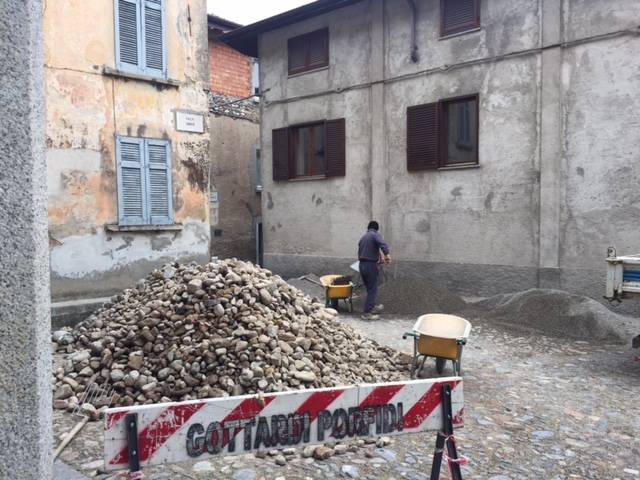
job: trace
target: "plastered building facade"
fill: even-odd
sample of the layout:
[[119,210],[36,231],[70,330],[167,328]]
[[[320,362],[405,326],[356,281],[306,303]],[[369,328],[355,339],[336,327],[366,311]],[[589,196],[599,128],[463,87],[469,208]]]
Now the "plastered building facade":
[[[261,139],[264,155],[263,212],[266,266],[286,275],[343,272],[355,258],[357,242],[369,219],[377,219],[397,261],[397,278],[423,278],[466,295],[487,295],[535,287],[559,288],[600,299],[604,291],[606,247],[613,245],[621,252],[636,252],[640,246],[640,209],[638,199],[640,124],[640,56],[640,3],[634,0],[603,2],[596,0],[477,0],[479,23],[456,34],[444,35],[441,0],[383,0],[340,1],[322,10],[313,3],[305,13],[298,10],[226,35],[225,42],[246,52],[258,51],[261,67],[261,87],[263,91]],[[466,95],[477,95],[477,164],[417,171],[407,168],[407,108]],[[316,177],[274,181],[274,130],[322,120],[345,118],[346,175],[338,177]],[[290,74],[289,39],[328,28],[328,65],[302,73]]]
[[[47,162],[50,258],[54,317],[74,313],[78,305],[87,304],[131,286],[155,267],[167,261],[207,260],[209,251],[208,168],[208,82],[206,2],[202,0],[131,0],[49,1],[44,5],[44,20]],[[127,148],[139,140],[148,163],[141,164],[142,184],[130,186],[127,168]],[[164,146],[162,164],[169,166],[163,171],[155,169],[154,146]],[[175,119],[183,113],[191,114],[187,122],[202,120],[200,125],[178,125]],[[134,219],[129,209],[132,196],[140,203],[140,215]],[[164,191],[157,193],[156,178],[161,178]],[[132,140],[117,147],[118,138]],[[162,217],[154,216],[154,210],[164,210]],[[145,167],[152,172],[145,177]]]

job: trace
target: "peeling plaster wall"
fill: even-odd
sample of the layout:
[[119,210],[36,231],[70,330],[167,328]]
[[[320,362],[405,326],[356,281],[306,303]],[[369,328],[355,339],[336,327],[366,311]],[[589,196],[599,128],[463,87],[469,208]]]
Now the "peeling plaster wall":
[[[261,84],[266,93],[261,134],[264,156],[263,218],[265,225],[265,256],[267,265],[284,275],[345,270],[354,258],[356,241],[370,217],[378,219],[399,263],[399,276],[436,278],[441,285],[469,295],[486,295],[538,286],[561,288],[601,299],[605,277],[604,260],[607,245],[616,245],[620,253],[637,253],[640,248],[640,214],[637,181],[640,176],[637,147],[640,142],[640,78],[639,35],[623,31],[639,25],[640,5],[636,0],[541,2],[537,0],[493,0],[481,2],[481,29],[446,39],[439,38],[439,0],[418,1],[417,37],[419,62],[410,60],[410,12],[405,0],[370,0],[261,35],[260,42]],[[480,93],[479,168],[411,173],[406,171],[406,106],[472,93]],[[343,178],[300,182],[272,182],[271,129],[304,121],[346,117],[347,176]],[[330,68],[288,78],[286,39],[327,25],[330,31]],[[581,45],[552,46],[581,39]],[[605,38],[588,38],[612,33]]]
[[[185,110],[200,113],[208,119],[208,64],[206,6],[205,0],[166,0],[167,16],[166,31],[168,77],[181,83],[178,88],[135,79],[103,75],[103,66],[115,68],[114,25],[114,0],[70,1],[46,2],[44,14],[47,124],[47,161],[52,288],[53,301],[107,295],[132,284],[155,266],[165,261],[186,259],[207,260],[209,247],[208,174],[209,133],[199,134],[178,132],[174,126],[175,110]],[[115,135],[166,139],[171,140],[174,222],[183,224],[183,230],[176,232],[106,232],[105,225],[118,224],[115,143]],[[187,19],[190,6],[191,22]]]

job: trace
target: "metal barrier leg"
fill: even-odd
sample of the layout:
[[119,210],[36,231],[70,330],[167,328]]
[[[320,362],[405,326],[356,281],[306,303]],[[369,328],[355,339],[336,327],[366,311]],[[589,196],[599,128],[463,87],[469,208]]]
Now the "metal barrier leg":
[[437,434],[436,444],[434,453],[431,473],[430,480],[439,480],[443,454],[445,443],[446,436],[440,431]]
[[140,465],[138,442],[137,413],[131,413],[126,416],[127,443],[129,463],[129,473],[128,480],[137,480],[143,478],[143,474],[141,470]]
[[441,393],[442,398],[443,422],[443,429],[437,433],[436,445],[434,453],[430,480],[438,480],[440,476],[440,472],[444,453],[444,448],[447,447],[448,464],[452,480],[462,480],[462,476],[460,466],[457,460],[459,459],[453,438],[453,418],[451,396],[451,387],[448,385],[443,385]]

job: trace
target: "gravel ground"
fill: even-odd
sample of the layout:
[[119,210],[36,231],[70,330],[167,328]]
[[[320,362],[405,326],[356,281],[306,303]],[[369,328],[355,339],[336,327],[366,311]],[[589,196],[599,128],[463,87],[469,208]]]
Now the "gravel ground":
[[[470,459],[470,465],[463,467],[463,478],[499,480],[534,479],[556,480],[565,479],[640,479],[640,362],[635,359],[636,352],[625,346],[562,340],[511,330],[472,320],[474,328],[463,356],[463,373],[465,384],[465,428],[457,431],[459,451]],[[396,436],[391,444],[383,448],[370,446],[323,461],[293,457],[284,467],[276,466],[272,458],[260,459],[248,455],[146,469],[144,478],[156,480],[230,478],[238,480],[265,479],[321,479],[337,477],[372,479],[428,479],[435,434]],[[102,423],[89,423],[60,457],[63,461],[90,476],[101,478],[117,478],[96,472],[102,453]],[[384,317],[376,322],[364,322],[355,317],[343,317],[345,321],[379,342],[407,352],[411,351],[411,342],[401,340],[401,334],[411,328],[414,319]],[[54,429],[57,436],[71,429],[76,420],[69,414],[57,410],[54,414]],[[424,369],[423,376],[437,376],[432,361]],[[444,374],[451,374],[450,365]]]

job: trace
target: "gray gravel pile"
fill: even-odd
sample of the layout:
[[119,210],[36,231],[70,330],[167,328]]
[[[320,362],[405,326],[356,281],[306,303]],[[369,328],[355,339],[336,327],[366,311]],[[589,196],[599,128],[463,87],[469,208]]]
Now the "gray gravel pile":
[[[377,303],[385,305],[385,313],[395,315],[409,315],[416,316],[427,313],[453,313],[462,311],[467,308],[467,304],[462,297],[447,289],[438,287],[428,279],[423,279],[402,277],[394,278],[392,273],[381,274]],[[304,277],[288,280],[288,282],[303,290],[308,294],[324,301],[324,288],[314,283],[320,281],[319,275],[309,274]],[[366,298],[366,288],[362,285],[356,292],[354,300],[354,309],[355,313],[362,312]],[[347,275],[351,275],[355,283],[362,283],[359,275],[352,271]],[[345,303],[339,302],[339,309],[345,309]],[[393,267],[386,267],[392,271]]]
[[326,308],[269,271],[234,259],[203,265],[168,264],[113,298],[92,316],[70,332],[58,331],[53,334],[56,349],[67,354],[55,371],[55,407],[70,409],[83,402],[82,394],[92,382],[115,392],[112,405],[132,405],[294,389],[389,381],[406,376],[406,360],[395,351],[364,338],[339,321],[334,310]]
[[632,333],[638,330],[639,322],[635,319],[615,313],[600,303],[588,297],[571,294],[564,291],[545,289],[531,289],[526,291],[499,295],[471,304],[469,310],[473,314],[494,322],[512,325],[554,336],[565,338],[627,342],[633,337]]
[[[464,310],[467,306],[466,302],[460,296],[449,290],[437,286],[428,279],[407,278],[403,279],[393,279],[390,274],[387,279],[380,287],[377,301],[385,306],[385,312],[398,315],[411,315],[416,316],[428,313],[442,313],[449,314]],[[366,291],[363,286],[360,298],[355,303],[358,310],[362,310],[366,296]]]

